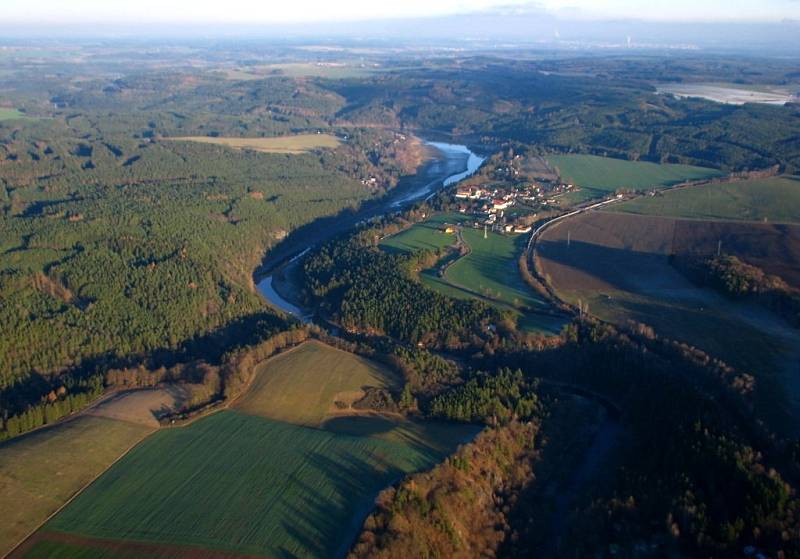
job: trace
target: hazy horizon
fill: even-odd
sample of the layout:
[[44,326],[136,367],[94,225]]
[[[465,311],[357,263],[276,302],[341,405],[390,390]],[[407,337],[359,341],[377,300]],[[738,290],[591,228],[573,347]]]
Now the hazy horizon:
[[689,0],[674,0],[667,5],[662,3],[646,4],[632,0],[603,0],[595,3],[590,0],[444,0],[434,3],[421,0],[409,0],[399,3],[381,3],[364,0],[348,0],[332,3],[321,0],[300,0],[290,3],[266,3],[249,0],[230,0],[224,3],[210,2],[142,0],[136,1],[72,0],[68,2],[44,0],[34,3],[18,0],[6,0],[0,10],[0,20],[5,24],[56,24],[115,23],[226,24],[336,22],[422,18],[490,13],[533,14],[571,20],[622,20],[668,22],[777,22],[788,19],[800,19],[800,3],[796,0],[707,0],[700,2]]

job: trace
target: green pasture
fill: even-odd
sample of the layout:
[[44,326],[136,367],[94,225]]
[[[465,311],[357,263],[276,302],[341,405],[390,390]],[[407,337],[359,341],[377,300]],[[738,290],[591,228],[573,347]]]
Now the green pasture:
[[674,190],[659,196],[639,198],[622,204],[612,206],[609,210],[644,215],[653,215],[706,220],[737,220],[785,223],[800,223],[800,179],[786,176],[754,180],[728,182]]
[[581,188],[580,192],[568,193],[563,200],[573,203],[594,198],[600,198],[619,189],[638,190],[646,190],[666,187],[689,180],[698,180],[721,176],[722,172],[715,169],[685,165],[632,161],[588,155],[572,154],[568,155],[554,155],[546,157],[550,164],[559,169],[562,180],[575,184]]

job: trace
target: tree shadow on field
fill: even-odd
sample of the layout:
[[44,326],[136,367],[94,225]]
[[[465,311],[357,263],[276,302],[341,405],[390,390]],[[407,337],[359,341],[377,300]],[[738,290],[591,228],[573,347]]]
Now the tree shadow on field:
[[[313,452],[307,454],[306,463],[314,473],[292,480],[291,496],[283,499],[282,505],[289,512],[282,523],[283,528],[297,543],[298,549],[281,548],[279,557],[336,557],[343,556],[356,537],[365,518],[372,509],[378,493],[403,475],[404,471],[389,458],[372,449],[363,447],[358,451],[339,450],[332,453]],[[313,485],[307,480],[316,480]]]
[[[541,241],[538,245],[538,253],[541,258],[559,266],[555,269],[544,262],[544,272],[551,275],[555,289],[574,289],[595,288],[602,286],[617,290],[631,291],[650,290],[662,287],[674,287],[675,281],[684,286],[688,283],[670,266],[668,256],[664,254],[643,252],[626,249],[615,248],[583,241]],[[572,275],[576,271],[581,273]]]

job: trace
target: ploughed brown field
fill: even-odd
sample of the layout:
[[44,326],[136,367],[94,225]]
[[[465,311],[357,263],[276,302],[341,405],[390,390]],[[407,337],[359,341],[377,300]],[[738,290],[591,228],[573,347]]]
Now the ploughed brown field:
[[[675,218],[599,212],[593,212],[566,221],[545,232],[540,247],[540,254],[548,260],[548,271],[560,288],[596,287],[599,282],[614,286],[624,286],[638,279],[637,270],[608,264],[620,260],[626,265],[632,258],[643,264],[651,261],[662,264],[668,255],[714,255],[720,247],[723,253],[731,254],[782,278],[793,286],[800,287],[800,225],[739,222],[684,220]],[[568,234],[570,238],[569,250],[553,252],[553,243],[566,243]],[[597,254],[601,246],[603,254]]]
[[776,430],[800,434],[800,332],[772,313],[754,304],[735,302],[712,290],[697,287],[670,264],[670,255],[695,254],[715,254],[720,242],[722,250],[783,278],[792,285],[800,287],[800,226],[741,222],[701,221],[649,216],[591,212],[562,221],[544,232],[537,247],[538,264],[560,297],[574,304],[588,304],[589,312],[607,321],[623,324],[631,320],[652,326],[659,335],[691,344],[743,371],[753,374],[756,379],[756,400]]

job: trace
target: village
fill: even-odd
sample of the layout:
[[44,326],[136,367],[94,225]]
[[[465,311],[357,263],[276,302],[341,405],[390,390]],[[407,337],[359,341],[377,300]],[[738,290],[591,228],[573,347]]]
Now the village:
[[[459,213],[474,217],[473,227],[487,227],[496,232],[520,234],[529,233],[541,213],[555,208],[558,203],[558,197],[578,189],[572,184],[568,184],[557,181],[550,183],[525,182],[513,184],[506,183],[487,185],[472,185],[459,187],[454,193],[455,208]],[[495,173],[506,170],[501,168],[496,170]],[[516,169],[510,168],[512,172]]]

